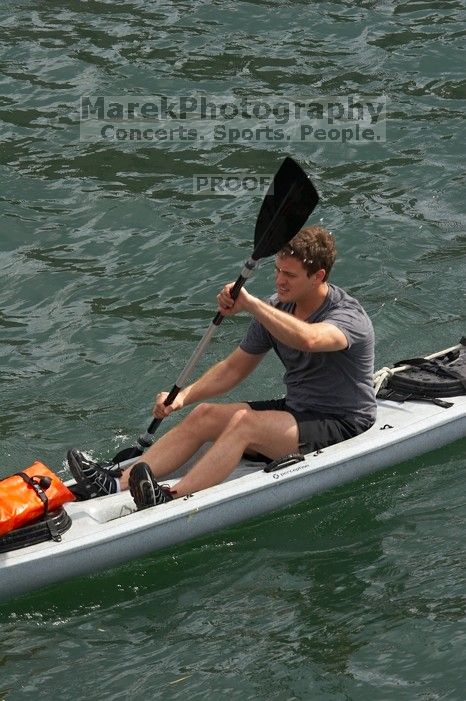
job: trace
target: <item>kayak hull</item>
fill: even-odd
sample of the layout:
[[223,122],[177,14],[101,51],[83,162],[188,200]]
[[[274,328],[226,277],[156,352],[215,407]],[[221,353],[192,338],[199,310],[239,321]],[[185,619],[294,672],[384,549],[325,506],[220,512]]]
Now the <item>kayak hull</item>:
[[305,500],[316,494],[441,447],[466,436],[466,396],[449,398],[452,406],[445,408],[426,402],[406,402],[378,401],[378,417],[374,426],[363,434],[318,452],[306,455],[305,460],[271,472],[264,472],[264,465],[242,462],[230,480],[190,496],[156,507],[137,512],[128,492],[64,505],[73,523],[60,542],[48,541],[21,549],[0,554],[0,601],[4,601],[58,582],[108,569],[137,558],[228,527],[246,520]]

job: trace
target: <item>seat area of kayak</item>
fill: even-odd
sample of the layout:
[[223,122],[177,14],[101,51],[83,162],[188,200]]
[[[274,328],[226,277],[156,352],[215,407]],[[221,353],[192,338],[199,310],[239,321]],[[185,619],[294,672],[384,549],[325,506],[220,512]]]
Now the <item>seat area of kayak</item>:
[[[413,418],[413,402],[400,403],[389,400],[378,400],[378,416],[374,425],[367,431],[357,436],[314,453],[310,453],[304,456],[308,467],[318,470],[324,469],[331,462],[337,462],[348,453],[372,450],[380,444],[383,431],[383,444],[396,444],[403,436],[408,424],[410,436],[415,430],[415,423],[421,424],[434,417],[441,420],[443,415],[446,422],[450,420],[449,414],[454,405],[449,409],[427,402],[416,402],[416,416]],[[136,507],[128,490],[115,494],[66,504],[66,509],[73,521],[89,519],[89,525],[98,523],[103,524],[136,512]],[[254,473],[262,472],[267,464],[243,458],[234,471],[223,484],[244,478]],[[195,461],[209,448],[207,444],[193,458],[176,471],[170,479],[164,480],[164,484],[172,486],[187,472]],[[217,491],[223,485],[216,485],[203,492]],[[178,500],[169,504],[155,507],[158,510],[168,508]],[[459,404],[464,404],[464,398],[458,398]],[[74,484],[71,480],[68,484]]]

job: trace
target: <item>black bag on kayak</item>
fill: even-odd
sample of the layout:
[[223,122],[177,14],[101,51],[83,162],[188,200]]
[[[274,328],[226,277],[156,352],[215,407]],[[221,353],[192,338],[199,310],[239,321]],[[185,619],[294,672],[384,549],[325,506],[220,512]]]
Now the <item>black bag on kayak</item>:
[[443,402],[441,398],[452,397],[466,394],[466,336],[461,339],[462,348],[431,360],[423,358],[413,358],[397,362],[394,367],[408,366],[405,370],[395,373],[389,378],[385,387],[379,391],[378,396],[383,399],[389,399],[395,401],[420,400],[428,400],[443,406],[451,406],[451,403]]

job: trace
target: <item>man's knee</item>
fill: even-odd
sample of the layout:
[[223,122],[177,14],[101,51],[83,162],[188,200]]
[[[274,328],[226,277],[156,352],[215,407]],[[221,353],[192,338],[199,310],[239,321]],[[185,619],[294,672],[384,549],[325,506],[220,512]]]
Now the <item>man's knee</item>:
[[216,423],[220,415],[219,409],[219,405],[208,403],[201,403],[192,410],[185,419],[195,427],[203,426],[212,423]]
[[213,439],[225,430],[232,432],[243,431],[249,426],[254,413],[248,406],[242,406],[235,408],[229,405],[210,403],[202,403],[195,407],[185,420],[190,428],[195,431],[201,431],[209,433]]
[[241,407],[236,410],[229,422],[227,427],[227,431],[243,434],[247,436],[251,435],[254,430],[254,412],[248,407]]

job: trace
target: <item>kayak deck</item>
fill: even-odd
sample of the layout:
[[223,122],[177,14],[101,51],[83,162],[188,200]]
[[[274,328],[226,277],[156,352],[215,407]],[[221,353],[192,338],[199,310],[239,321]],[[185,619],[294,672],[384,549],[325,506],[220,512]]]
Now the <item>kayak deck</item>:
[[[400,403],[378,399],[378,417],[376,423],[365,433],[306,456],[303,461],[269,472],[264,471],[264,464],[242,461],[228,481],[174,501],[138,512],[128,491],[91,500],[68,503],[65,507],[72,520],[71,528],[63,534],[61,542],[47,541],[18,550],[0,554],[0,602],[52,583],[110,568],[127,561],[160,550],[306,499],[315,494],[435,449],[466,436],[466,395],[449,398],[452,406],[445,408],[421,401]],[[177,479],[167,481],[173,485]]]

